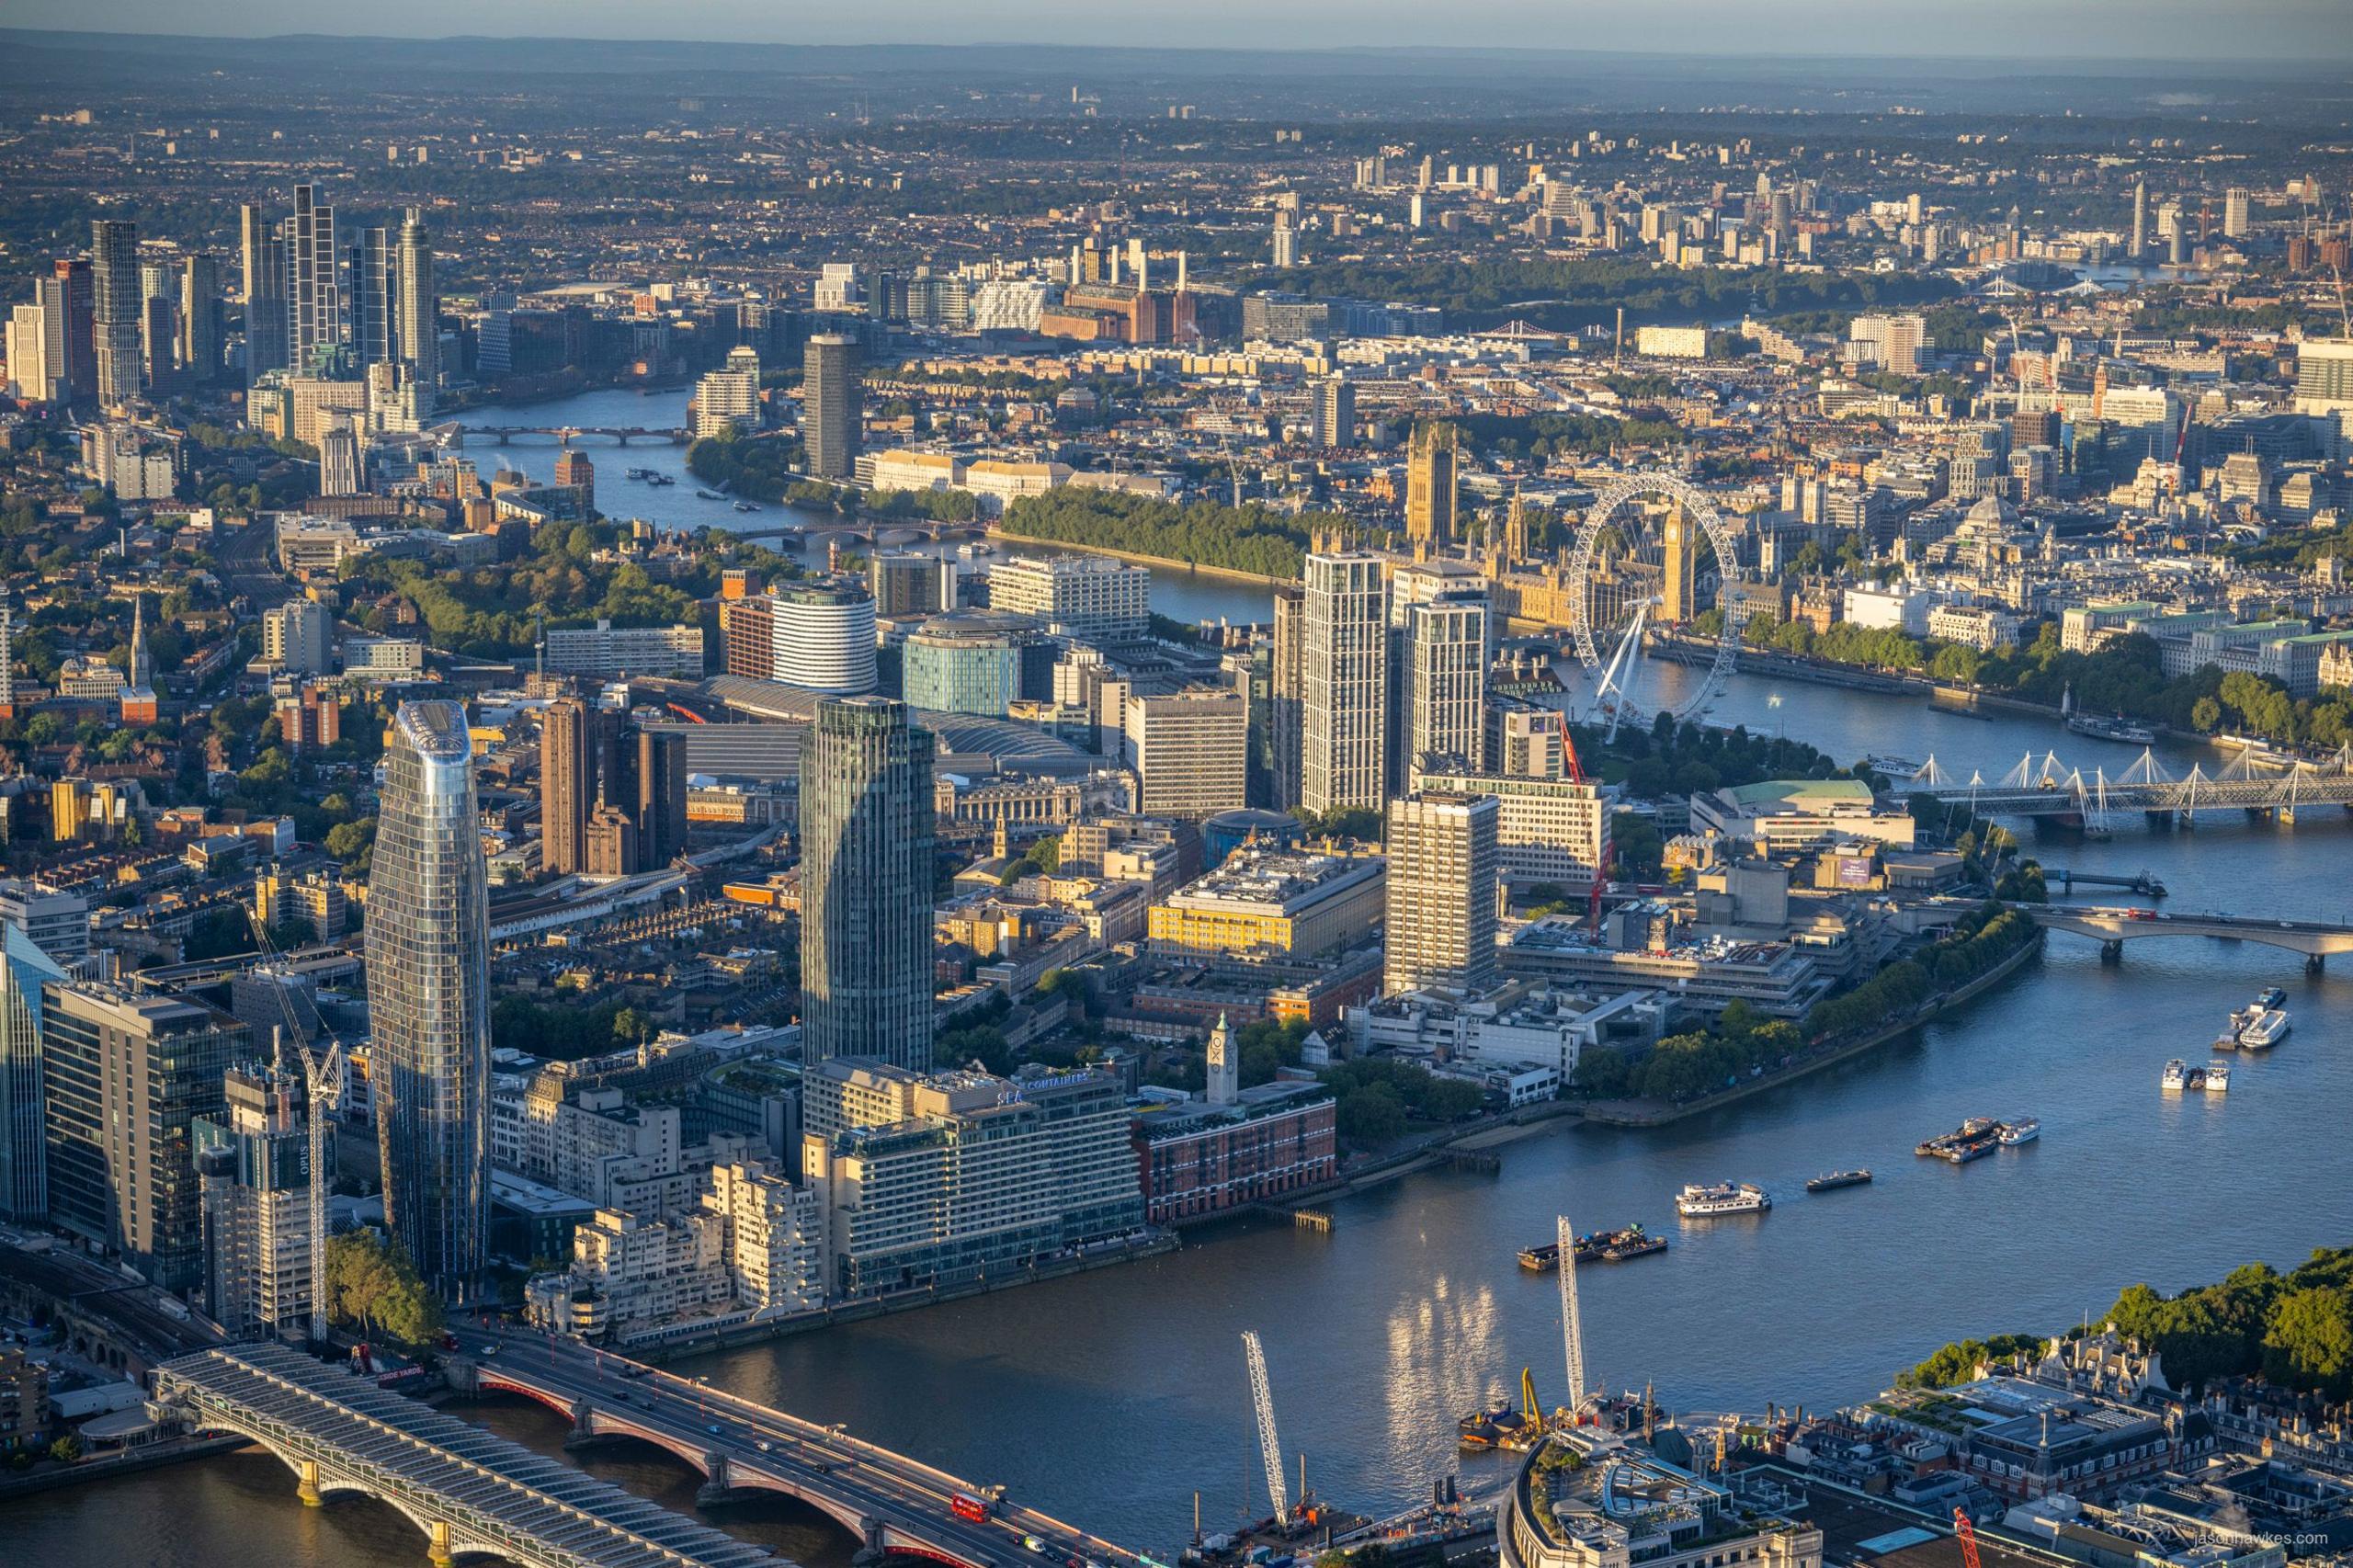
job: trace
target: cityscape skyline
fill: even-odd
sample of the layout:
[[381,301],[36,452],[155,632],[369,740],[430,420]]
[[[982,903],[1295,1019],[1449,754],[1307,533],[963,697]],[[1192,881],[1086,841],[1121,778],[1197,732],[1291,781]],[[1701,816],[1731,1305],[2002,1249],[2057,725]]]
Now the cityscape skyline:
[[[0,1540],[43,1564],[180,1557],[376,1568],[416,1559],[861,1568],[884,1555],[1004,1568],[2339,1568],[2353,1522],[2353,981],[2352,173],[2333,17],[2311,5],[2022,7],[1302,4],[1121,13],[1053,0],[801,15],[715,3],[626,21],[725,40],[598,41],[619,8],[586,0],[541,38],[340,38],[368,18],[330,0],[291,38],[1,31],[19,66],[0,84]],[[554,7],[424,5],[383,26],[525,28]]]

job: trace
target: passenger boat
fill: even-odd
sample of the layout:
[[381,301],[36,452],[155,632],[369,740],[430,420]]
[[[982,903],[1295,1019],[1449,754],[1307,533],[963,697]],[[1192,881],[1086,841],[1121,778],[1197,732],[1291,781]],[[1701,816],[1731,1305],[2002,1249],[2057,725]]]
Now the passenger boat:
[[2066,728],[2074,733],[2126,744],[2146,745],[2154,744],[2155,736],[2153,731],[2144,726],[2133,723],[2120,716],[2109,717],[2078,713],[2067,719]]
[[2237,1039],[2239,1046],[2247,1050],[2264,1050],[2275,1045],[2290,1032],[2290,1022],[2289,1014],[2280,1008],[2267,1008],[2240,1029]]
[[2014,1147],[2037,1140],[2040,1134],[2039,1119],[2030,1116],[2001,1123],[1996,1139],[2001,1145]]
[[2207,1094],[2227,1094],[2229,1087],[2231,1070],[2227,1062],[2216,1062],[2206,1067],[2203,1087]]
[[2161,1088],[2167,1092],[2179,1092],[2186,1087],[2188,1070],[2186,1063],[2180,1059],[2172,1059],[2166,1062],[2161,1074]]
[[649,477],[651,471],[642,467],[633,467],[626,470],[626,478],[634,481],[642,481]]
[[1761,1188],[1752,1184],[1727,1183],[1686,1185],[1676,1199],[1678,1215],[1685,1218],[1707,1218],[1765,1212],[1772,1207],[1771,1197]]
[[645,482],[655,486],[666,486],[675,484],[676,481],[672,476],[649,470],[645,475]]
[[1808,1193],[1825,1192],[1857,1185],[1869,1184],[1872,1179],[1872,1173],[1866,1168],[1830,1173],[1809,1179],[1803,1186]]
[[2287,994],[2283,988],[2275,985],[2268,987],[2256,995],[2254,1006],[2259,1011],[2278,1008],[2283,1006]]
[[722,494],[707,489],[698,488],[695,493],[699,498],[712,501],[717,501],[726,499]]
[[755,513],[761,509],[757,504],[746,501],[739,500],[733,503],[733,509],[739,513]]

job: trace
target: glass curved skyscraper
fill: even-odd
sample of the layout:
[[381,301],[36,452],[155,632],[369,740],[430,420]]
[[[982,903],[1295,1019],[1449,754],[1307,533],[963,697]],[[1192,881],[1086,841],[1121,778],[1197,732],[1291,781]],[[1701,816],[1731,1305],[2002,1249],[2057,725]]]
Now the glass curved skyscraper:
[[367,903],[366,963],[371,1023],[370,1075],[377,1113],[387,1220],[428,1283],[445,1295],[463,1296],[484,1266],[489,1177],[487,921],[485,864],[479,835],[469,730],[461,704],[420,700],[401,705],[388,749]]
[[904,704],[880,697],[822,699],[803,741],[800,778],[802,842],[801,945],[804,1062],[838,1057],[874,1057],[922,1073],[933,1066],[933,734],[912,724]]

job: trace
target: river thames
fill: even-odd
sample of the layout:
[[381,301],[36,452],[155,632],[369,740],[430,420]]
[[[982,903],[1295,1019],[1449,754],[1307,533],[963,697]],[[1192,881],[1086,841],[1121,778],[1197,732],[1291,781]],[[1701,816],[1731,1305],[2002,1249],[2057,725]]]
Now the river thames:
[[[1740,1104],[1649,1132],[1557,1126],[1504,1148],[1501,1175],[1418,1174],[1334,1203],[1330,1235],[1250,1223],[1194,1234],[1182,1251],[1131,1266],[679,1363],[679,1370],[907,1452],[1141,1549],[1173,1549],[1190,1528],[1195,1493],[1212,1528],[1264,1503],[1238,1335],[1263,1335],[1283,1441],[1321,1494],[1367,1511],[1408,1506],[1449,1471],[1482,1480],[1504,1460],[1457,1458],[1453,1419],[1532,1369],[1548,1403],[1561,1398],[1563,1354],[1553,1281],[1518,1270],[1513,1256],[1567,1212],[1583,1230],[1639,1221],[1673,1237],[1668,1253],[1581,1273],[1588,1375],[1689,1412],[1864,1398],[1949,1338],[2072,1324],[2141,1279],[2168,1291],[2213,1279],[2250,1258],[2288,1267],[2319,1245],[2353,1243],[2353,967],[2310,977],[2295,955],[2254,944],[2142,941],[2105,966],[2093,942],[2054,935],[2040,960],[1971,1005],[1878,1051]],[[276,1461],[249,1453],[0,1505],[0,1536],[19,1561],[56,1563],[415,1563],[424,1544],[399,1517],[370,1504],[305,1510]],[[2353,818],[2332,809],[2289,827],[2212,816],[2194,833],[2152,834],[2135,815],[2104,844],[2061,833],[2029,836],[2029,849],[2053,866],[2162,877],[2174,908],[2353,921]],[[2118,773],[2138,755],[2025,716],[1976,720],[1932,711],[1921,701],[1741,676],[1717,697],[1710,719],[1810,741],[1841,759],[1894,753],[1993,778],[2030,751]],[[2166,1057],[2200,1059],[2227,1011],[2273,983],[2287,988],[2295,1031],[2270,1053],[2240,1060],[2227,1097],[2161,1096],[2157,1075]],[[818,1568],[841,1568],[855,1544],[814,1516],[780,1503],[710,1519]],[[1915,1159],[1913,1143],[1977,1114],[2041,1119],[2040,1142],[1961,1168]],[[1678,1224],[1669,1197],[1685,1181],[1755,1180],[1779,1199],[1762,1218]],[[690,1512],[696,1478],[651,1450],[588,1460],[597,1473]],[[552,1452],[564,1424],[533,1405],[497,1402],[460,1412]],[[1250,588],[1192,578],[1199,615],[1256,619]],[[1809,1198],[1805,1177],[1859,1165],[1876,1171],[1873,1185]],[[614,466],[679,462],[676,449],[632,447]],[[2169,745],[2158,756],[2175,772],[2217,753]],[[630,510],[613,491],[600,448],[598,486],[609,511]],[[526,467],[552,449],[512,448]],[[1689,672],[1654,671],[1665,691]]]

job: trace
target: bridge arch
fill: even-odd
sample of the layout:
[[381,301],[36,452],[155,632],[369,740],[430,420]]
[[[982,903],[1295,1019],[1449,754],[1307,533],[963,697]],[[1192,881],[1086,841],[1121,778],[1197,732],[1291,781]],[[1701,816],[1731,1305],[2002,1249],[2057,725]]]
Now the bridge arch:
[[213,1410],[203,1416],[203,1430],[229,1433],[247,1438],[287,1467],[299,1482],[310,1484],[304,1465],[316,1465],[313,1496],[320,1505],[339,1496],[364,1496],[382,1504],[415,1526],[426,1540],[431,1562],[443,1564],[462,1557],[497,1557],[512,1561],[513,1546],[466,1532],[464,1528],[395,1493],[376,1486],[334,1467],[331,1461],[315,1461],[293,1451],[258,1422],[246,1422]]
[[732,1489],[774,1492],[790,1497],[828,1517],[854,1538],[863,1541],[870,1528],[868,1518],[859,1509],[827,1493],[801,1486],[790,1481],[751,1467],[745,1460],[731,1460],[728,1466],[728,1481]]

